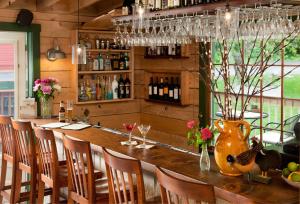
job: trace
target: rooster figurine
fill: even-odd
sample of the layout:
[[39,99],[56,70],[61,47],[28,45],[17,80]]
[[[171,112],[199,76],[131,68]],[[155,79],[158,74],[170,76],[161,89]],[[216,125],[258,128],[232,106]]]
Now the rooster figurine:
[[244,173],[249,172],[253,168],[257,154],[263,149],[263,147],[262,143],[258,141],[258,139],[254,137],[254,138],[251,139],[252,143],[252,145],[250,149],[236,156],[230,155],[227,156],[227,160],[232,166],[236,168],[240,171]]

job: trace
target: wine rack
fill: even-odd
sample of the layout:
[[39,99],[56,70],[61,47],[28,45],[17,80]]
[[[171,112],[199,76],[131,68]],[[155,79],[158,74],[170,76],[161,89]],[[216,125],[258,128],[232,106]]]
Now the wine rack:
[[[128,101],[134,99],[134,72],[133,74],[134,66],[134,56],[132,48],[116,45],[113,40],[114,32],[105,31],[83,30],[74,30],[72,37],[73,44],[80,42],[86,46],[87,58],[87,63],[84,65],[74,65],[74,83],[76,99],[76,104],[89,104],[106,103]],[[115,76],[119,84],[121,75],[123,80],[124,86],[118,86],[118,91],[114,92],[112,85]],[[116,66],[112,66],[114,62]],[[123,90],[122,94],[120,90]],[[96,59],[101,56],[98,60]],[[99,61],[95,62],[95,60]]]
[[[189,100],[189,72],[187,71],[182,71],[164,70],[160,70],[150,71],[146,70],[145,73],[145,99],[147,102],[151,102],[164,104],[169,105],[185,106],[191,104]],[[179,89],[180,86],[180,90],[178,93],[178,101],[174,98],[166,97],[160,97],[158,96],[154,97],[150,95],[149,89],[149,85],[152,77],[154,84],[158,84],[158,88],[161,81],[159,80],[163,79],[163,83],[165,84],[166,82],[166,78],[168,78],[168,85],[173,87],[173,96],[175,96],[174,88],[177,83]],[[157,91],[157,92],[159,96],[159,87]],[[173,84],[171,81],[173,77]],[[152,90],[152,95],[153,93],[153,88]]]

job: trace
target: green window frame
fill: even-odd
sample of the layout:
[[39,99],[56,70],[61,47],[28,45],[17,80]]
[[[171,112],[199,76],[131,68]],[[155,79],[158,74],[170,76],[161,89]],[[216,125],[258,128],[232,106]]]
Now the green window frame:
[[28,61],[28,97],[34,97],[33,90],[32,88],[36,79],[40,78],[40,39],[41,25],[39,24],[32,24],[29,26],[23,26],[19,25],[16,23],[4,22],[0,22],[0,31],[24,32],[28,33],[27,34],[27,39]]

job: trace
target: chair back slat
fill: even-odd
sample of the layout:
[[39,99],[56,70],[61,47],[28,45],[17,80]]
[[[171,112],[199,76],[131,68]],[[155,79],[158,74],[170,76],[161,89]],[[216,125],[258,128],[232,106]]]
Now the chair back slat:
[[74,140],[68,137],[69,136],[64,136],[63,141],[66,153],[69,177],[68,181],[69,183],[69,188],[73,192],[79,195],[80,199],[92,202],[95,198],[95,191],[94,184],[95,186],[94,175],[94,170],[91,153],[90,143],[85,141]]
[[104,147],[103,149],[103,155],[105,162],[108,180],[109,185],[109,189],[110,199],[113,199],[115,204],[124,203],[145,203],[145,193],[143,177],[140,161],[138,160],[122,158],[116,156],[107,151]]
[[36,127],[34,130],[36,138],[38,150],[39,162],[40,173],[49,178],[50,179],[54,180],[58,178],[58,171],[59,167],[57,150],[55,140],[55,138],[52,130],[48,130]]
[[14,131],[16,140],[17,148],[17,161],[22,163],[27,166],[34,168],[36,168],[36,152],[34,140],[33,131],[32,127],[30,122],[27,122],[12,120],[12,124]]
[[9,116],[0,115],[0,132],[2,143],[2,157],[5,154],[11,157],[14,157],[15,149],[13,143],[14,145],[14,134],[12,126],[11,119]]
[[168,203],[168,204],[177,203],[187,203],[185,204],[194,203],[199,203],[203,202],[210,203],[214,203],[216,202],[214,190],[214,187],[210,185],[191,182],[177,178],[167,173],[160,168],[156,168],[156,173],[158,181],[160,184],[162,202],[163,204]]

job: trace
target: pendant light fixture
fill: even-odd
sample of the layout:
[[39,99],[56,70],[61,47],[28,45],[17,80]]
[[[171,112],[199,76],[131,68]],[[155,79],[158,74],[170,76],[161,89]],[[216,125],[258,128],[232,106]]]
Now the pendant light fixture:
[[[78,40],[77,44],[73,45],[72,48],[72,64],[86,64],[86,46],[84,44],[80,44],[79,38]],[[77,30],[78,32],[80,27],[79,16],[79,8],[80,10],[79,0],[77,2],[78,9],[77,16]]]

